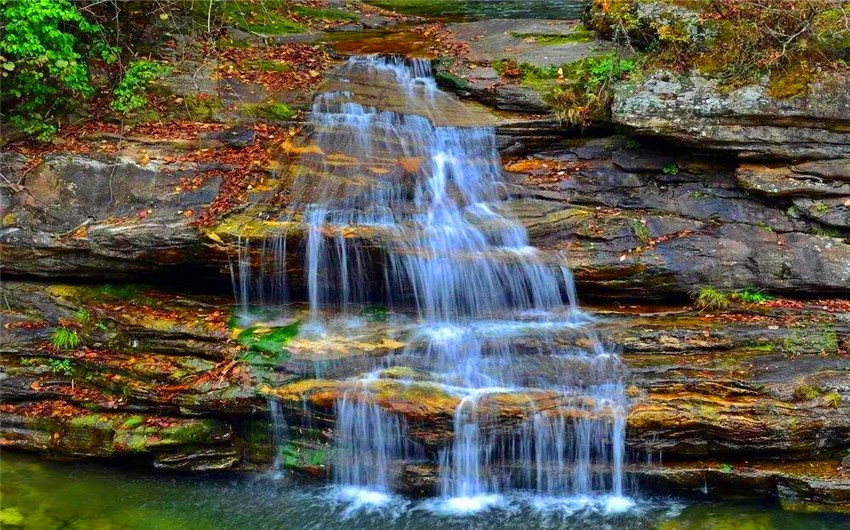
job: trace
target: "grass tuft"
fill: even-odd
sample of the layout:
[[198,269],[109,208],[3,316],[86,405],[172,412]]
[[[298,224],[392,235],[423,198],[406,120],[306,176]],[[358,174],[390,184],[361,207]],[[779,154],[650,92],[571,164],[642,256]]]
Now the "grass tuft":
[[695,301],[695,306],[701,310],[723,310],[728,308],[731,304],[728,295],[718,290],[708,287],[704,287],[692,292],[692,297]]
[[71,330],[64,327],[60,327],[54,329],[50,336],[50,342],[54,349],[61,350],[67,350],[74,349],[80,345],[82,341],[79,335],[75,330]]

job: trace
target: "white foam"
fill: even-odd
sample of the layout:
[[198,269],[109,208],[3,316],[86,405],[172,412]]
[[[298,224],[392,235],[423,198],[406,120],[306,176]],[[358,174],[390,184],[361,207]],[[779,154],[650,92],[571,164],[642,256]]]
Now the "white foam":
[[492,494],[487,494],[468,497],[453,497],[433,499],[424,503],[422,507],[436,514],[445,515],[463,516],[475,514],[487,509],[495,507],[504,506],[505,500],[503,496]]

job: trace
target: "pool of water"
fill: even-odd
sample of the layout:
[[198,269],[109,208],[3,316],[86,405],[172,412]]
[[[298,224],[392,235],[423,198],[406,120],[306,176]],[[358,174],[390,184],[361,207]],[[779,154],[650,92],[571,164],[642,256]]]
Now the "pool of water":
[[786,513],[772,506],[749,503],[722,503],[656,498],[639,500],[624,512],[622,504],[603,499],[548,499],[518,496],[486,499],[488,507],[471,515],[462,515],[463,507],[439,502],[414,500],[326,487],[304,485],[287,479],[264,476],[190,476],[159,473],[95,464],[47,462],[36,457],[5,452],[0,463],[0,524],[3,528],[104,530],[119,529],[178,529],[209,530],[240,529],[312,530],[348,528],[362,530],[401,529],[505,529],[516,530],[580,528],[584,530],[622,529],[697,530],[850,530],[848,516]]
[[529,19],[533,18],[559,20],[580,19],[587,2],[586,0],[369,0],[368,3],[409,15],[414,15],[447,20],[503,19]]

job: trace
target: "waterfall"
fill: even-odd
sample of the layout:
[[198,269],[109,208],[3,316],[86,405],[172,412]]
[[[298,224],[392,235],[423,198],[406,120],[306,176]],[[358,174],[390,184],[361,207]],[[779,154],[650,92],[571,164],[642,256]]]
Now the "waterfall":
[[271,420],[270,438],[272,443],[273,455],[273,469],[276,474],[281,473],[283,469],[282,451],[285,443],[287,431],[287,426],[280,403],[276,400],[269,398],[268,403]]
[[[564,256],[531,247],[525,228],[511,212],[493,127],[465,120],[462,104],[436,88],[428,60],[373,57],[350,58],[330,79],[314,102],[311,118],[315,129],[310,146],[298,159],[289,219],[300,220],[305,227],[299,249],[303,258],[303,276],[313,332],[320,333],[326,320],[372,303],[384,303],[391,310],[412,315],[414,323],[405,353],[384,363],[415,367],[460,400],[454,415],[453,441],[440,453],[440,496],[472,508],[514,488],[549,496],[622,496],[626,402],[622,382],[624,371],[616,355],[605,349],[592,331],[592,321],[578,309],[575,287]],[[405,421],[382,408],[372,390],[380,376],[379,370],[348,382],[350,389],[336,403],[335,483],[383,492],[392,491],[394,468],[410,454]],[[263,244],[263,264],[270,253],[275,273],[252,270],[250,258],[240,258],[238,288],[245,308],[249,300],[287,302],[286,242]],[[499,426],[498,395],[526,396],[528,414],[511,425]]]

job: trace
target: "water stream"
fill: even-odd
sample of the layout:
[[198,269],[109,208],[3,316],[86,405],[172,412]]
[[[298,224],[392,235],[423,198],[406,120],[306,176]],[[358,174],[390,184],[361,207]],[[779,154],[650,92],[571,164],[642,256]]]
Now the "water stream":
[[[494,129],[458,115],[463,107],[436,87],[428,61],[369,56],[352,58],[338,71],[315,100],[311,117],[315,130],[310,148],[299,158],[294,198],[286,219],[303,223],[300,242],[276,237],[262,242],[265,257],[257,267],[246,242],[236,282],[243,306],[291,302],[293,276],[302,273],[311,320],[301,332],[321,338],[331,320],[350,318],[368,304],[382,303],[388,311],[409,314],[408,344],[403,353],[383,360],[357,379],[336,404],[335,482],[342,487],[391,494],[396,471],[411,455],[423,452],[408,440],[404,420],[381,408],[372,397],[385,369],[400,366],[461,400],[454,414],[454,441],[439,452],[441,507],[472,512],[498,501],[499,495],[518,489],[542,496],[596,499],[613,511],[629,507],[623,480],[625,418],[628,406],[621,381],[625,372],[616,355],[605,349],[592,330],[592,320],[580,311],[565,256],[542,252],[531,246],[525,228],[510,211]],[[521,404],[522,417],[506,420],[500,404],[509,398]],[[286,270],[294,251],[299,270]]]

